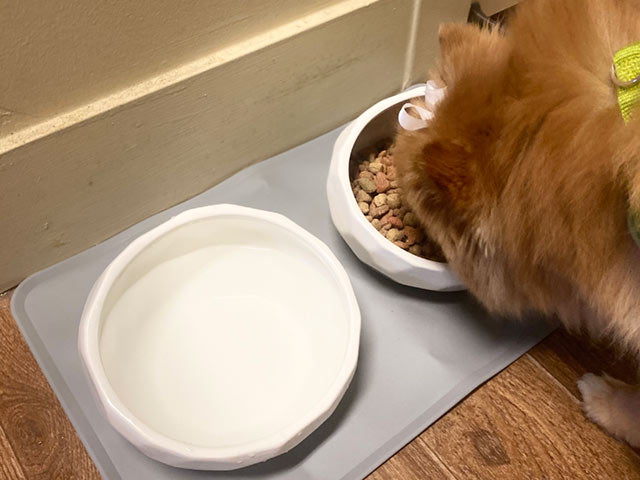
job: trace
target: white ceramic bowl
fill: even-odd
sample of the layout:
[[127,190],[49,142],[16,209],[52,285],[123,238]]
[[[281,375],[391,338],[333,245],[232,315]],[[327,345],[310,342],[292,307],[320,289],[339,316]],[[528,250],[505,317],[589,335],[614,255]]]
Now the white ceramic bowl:
[[108,266],[94,286],[85,305],[79,332],[79,351],[98,402],[113,427],[148,456],[173,466],[196,469],[229,470],[264,461],[294,447],[331,415],[349,385],[357,364],[360,327],[360,312],[347,274],[325,244],[280,214],[229,205],[219,205],[186,211],[135,240]]
[[342,132],[334,146],[327,184],[327,192],[332,220],[341,235],[359,259],[398,283],[419,288],[438,291],[448,291],[465,290],[464,286],[447,264],[431,261],[414,255],[400,248],[387,240],[369,223],[359,209],[351,189],[350,165],[359,152],[392,139],[398,123],[397,117],[402,105],[412,98],[424,96],[426,87],[420,86],[381,101],[363,113]]

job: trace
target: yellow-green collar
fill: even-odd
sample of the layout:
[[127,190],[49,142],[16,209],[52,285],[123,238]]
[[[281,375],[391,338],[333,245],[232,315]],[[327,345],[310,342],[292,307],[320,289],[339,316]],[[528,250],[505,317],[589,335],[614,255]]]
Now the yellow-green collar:
[[[622,49],[615,53],[613,60],[613,64],[611,74],[611,79],[617,87],[617,93],[620,110],[623,118],[626,124],[630,120],[632,112],[640,101],[640,41]],[[640,213],[630,205],[627,212],[627,221],[628,229],[635,243],[640,247]]]
[[618,88],[618,102],[624,121],[628,123],[632,111],[640,100],[640,41],[622,49],[616,52],[613,59],[612,79]]

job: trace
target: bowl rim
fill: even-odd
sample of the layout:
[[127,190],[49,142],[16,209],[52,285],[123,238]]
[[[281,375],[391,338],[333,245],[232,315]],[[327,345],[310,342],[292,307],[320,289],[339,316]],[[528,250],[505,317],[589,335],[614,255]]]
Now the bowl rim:
[[[79,327],[78,349],[96,396],[104,411],[110,424],[129,441],[157,460],[177,466],[191,462],[212,462],[225,469],[239,468],[266,460],[286,451],[299,443],[329,417],[341,399],[349,385],[357,365],[360,337],[361,319],[360,310],[349,278],[344,268],[325,243],[286,217],[277,213],[229,204],[220,204],[186,210],[136,238],[108,265],[94,285],[87,299]],[[333,382],[315,406],[297,420],[272,435],[243,444],[225,447],[209,447],[194,445],[171,438],[157,431],[134,415],[120,399],[108,379],[102,363],[99,344],[99,333],[100,319],[106,297],[114,283],[124,270],[146,247],[173,230],[205,218],[241,217],[265,221],[284,229],[295,236],[318,254],[322,262],[328,269],[346,301],[348,323],[347,342],[342,364]],[[201,464],[189,468],[202,468]]]
[[359,209],[356,201],[353,195],[349,173],[349,167],[353,149],[358,138],[370,122],[382,113],[398,104],[424,95],[426,90],[426,83],[410,88],[400,93],[382,100],[372,106],[364,112],[345,129],[335,145],[333,154],[338,182],[343,192],[348,198],[347,207],[352,218],[366,229],[377,245],[417,271],[425,271],[439,273],[452,276],[452,280],[456,280],[461,290],[465,288],[447,263],[438,262],[414,255],[391,243],[378,232],[365,217]]

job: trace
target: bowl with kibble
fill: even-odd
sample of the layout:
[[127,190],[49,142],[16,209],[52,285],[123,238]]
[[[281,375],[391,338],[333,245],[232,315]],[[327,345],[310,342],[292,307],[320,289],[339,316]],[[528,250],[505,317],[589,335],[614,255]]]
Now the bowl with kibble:
[[417,86],[399,94],[385,99],[372,106],[344,129],[334,145],[327,184],[327,192],[332,220],[335,226],[351,249],[361,261],[398,283],[409,286],[435,291],[458,291],[466,288],[448,265],[439,247],[429,236],[404,200],[394,163],[392,139],[398,126],[398,115],[403,105],[411,99],[424,96],[426,86]]

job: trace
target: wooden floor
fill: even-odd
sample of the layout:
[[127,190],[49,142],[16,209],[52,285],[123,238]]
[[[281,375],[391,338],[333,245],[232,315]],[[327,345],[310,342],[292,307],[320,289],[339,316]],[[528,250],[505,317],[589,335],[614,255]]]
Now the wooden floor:
[[[609,352],[588,346],[562,333],[555,333],[500,374],[476,390],[461,403],[371,475],[370,480],[481,479],[640,479],[640,456],[630,448],[606,435],[581,415],[576,381],[584,373],[605,371],[621,378],[632,379],[634,375],[623,361],[616,360]],[[10,294],[0,295],[0,479],[101,478],[98,473],[30,352],[11,315],[9,307]]]

